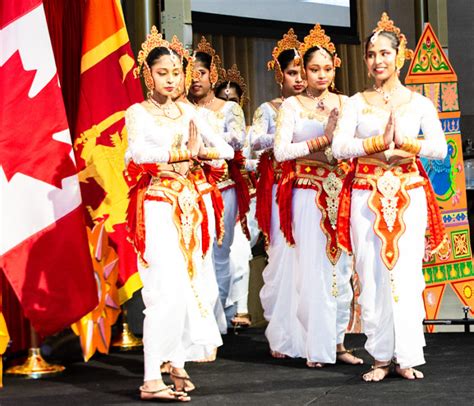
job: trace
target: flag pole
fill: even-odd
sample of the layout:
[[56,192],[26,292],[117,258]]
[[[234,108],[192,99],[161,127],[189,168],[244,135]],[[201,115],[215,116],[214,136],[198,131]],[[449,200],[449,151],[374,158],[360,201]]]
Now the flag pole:
[[143,346],[142,340],[136,337],[131,330],[128,323],[127,318],[128,312],[124,305],[122,308],[122,331],[118,337],[113,341],[112,346],[119,348],[120,351],[127,351],[137,349]]
[[39,346],[39,338],[32,326],[30,336],[31,341],[27,359],[23,364],[8,368],[5,372],[6,374],[24,377],[24,378],[37,379],[61,374],[65,369],[65,367],[61,365],[49,364],[42,357]]

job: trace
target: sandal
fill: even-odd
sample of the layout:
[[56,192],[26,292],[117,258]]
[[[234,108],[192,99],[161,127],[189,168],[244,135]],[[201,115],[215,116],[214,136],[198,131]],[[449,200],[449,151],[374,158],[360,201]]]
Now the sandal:
[[251,315],[248,313],[236,313],[234,317],[231,319],[231,323],[234,328],[247,328],[251,326]]
[[[353,365],[358,365],[363,364],[363,360],[353,355],[354,349],[347,349],[345,350],[336,352],[336,360],[346,364]],[[343,359],[343,355],[347,354],[351,356],[353,360],[357,361],[355,362],[351,362]]]
[[[414,368],[401,368],[399,364],[395,364],[395,372],[400,376],[405,379],[412,380],[419,379],[423,379],[424,377],[423,373],[420,371]],[[404,375],[403,372],[408,372],[408,374],[411,372],[411,377],[410,375]]]
[[139,387],[141,400],[150,400],[168,402],[179,401],[183,402],[187,402],[191,400],[187,393],[173,390],[173,385],[166,385],[159,389],[155,390],[151,390],[145,389],[143,385]]
[[[390,362],[389,364],[376,366],[374,365],[371,366],[371,370],[367,372],[362,375],[362,379],[366,382],[377,382],[381,381],[387,377],[390,373],[391,372],[392,362]],[[384,374],[382,378],[378,379],[374,379],[377,370],[381,370]]]
[[170,373],[171,380],[173,381],[176,391],[181,391],[186,393],[191,392],[195,390],[195,386],[190,379],[189,375],[188,375],[184,369],[183,370],[184,374],[176,373],[176,368],[172,367]]

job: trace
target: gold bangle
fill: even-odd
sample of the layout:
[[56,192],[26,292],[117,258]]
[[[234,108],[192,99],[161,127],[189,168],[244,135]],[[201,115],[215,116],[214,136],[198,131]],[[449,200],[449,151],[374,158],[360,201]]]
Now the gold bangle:
[[375,136],[364,139],[363,143],[363,147],[366,154],[368,155],[379,152],[383,152],[384,151],[389,147],[385,145],[385,144],[383,135],[377,135],[379,136]]
[[170,154],[169,163],[172,163],[186,161],[190,159],[191,155],[190,151],[185,149],[173,149],[168,153]]
[[307,141],[307,143],[310,153],[312,153],[323,150],[324,149],[330,144],[330,142],[327,136],[323,135],[324,136],[314,138]]
[[421,149],[421,142],[417,139],[415,139],[405,136],[401,145],[400,148],[405,151],[411,153],[415,155],[418,155]]
[[217,148],[207,148],[206,154],[204,158],[209,160],[218,159],[220,156],[219,152]]

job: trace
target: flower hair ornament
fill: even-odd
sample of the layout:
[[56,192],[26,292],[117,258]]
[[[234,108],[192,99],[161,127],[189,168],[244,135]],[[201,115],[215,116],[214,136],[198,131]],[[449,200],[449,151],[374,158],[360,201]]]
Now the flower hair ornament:
[[290,28],[289,30],[277,44],[274,48],[272,52],[272,59],[267,64],[268,70],[274,70],[275,78],[276,82],[281,86],[283,82],[283,73],[280,64],[278,60],[279,55],[284,51],[289,50],[294,50],[294,65],[299,66],[301,62],[301,58],[298,49],[301,44],[298,40],[293,28]]
[[211,63],[209,76],[210,82],[213,88],[215,86],[219,78],[219,71],[221,68],[221,63],[220,58],[205,37],[203,36],[198,44],[197,48],[194,53],[201,52],[207,54],[211,57]]
[[341,67],[341,59],[337,56],[336,52],[336,48],[334,44],[331,40],[329,36],[325,34],[325,30],[321,28],[321,24],[316,24],[310,32],[304,39],[303,43],[300,45],[299,50],[301,57],[304,57],[305,53],[310,49],[314,47],[324,50],[331,55],[333,59],[334,67]]
[[373,34],[370,40],[373,44],[377,39],[379,34],[383,32],[391,32],[395,34],[399,40],[399,45],[396,60],[396,66],[398,71],[400,71],[404,64],[406,59],[412,59],[413,55],[413,51],[411,49],[407,49],[407,40],[405,35],[401,33],[400,28],[395,26],[393,20],[390,20],[386,12],[383,12],[381,18],[377,24],[377,27],[373,30]]
[[187,93],[192,83],[194,64],[194,58],[179,40],[176,35],[174,35],[169,45],[170,49],[180,56],[182,63],[185,59],[187,62],[185,73],[185,89]]
[[249,100],[247,94],[247,87],[245,81],[240,72],[236,64],[233,64],[228,70],[220,69],[220,73],[218,83],[218,85],[227,82],[227,84],[224,89],[224,93],[228,96],[230,92],[230,87],[231,83],[237,84],[240,88],[242,92],[242,96],[240,98],[240,106],[243,107],[247,102]]
[[163,39],[162,34],[158,32],[156,26],[152,26],[151,30],[146,39],[142,44],[141,49],[138,54],[137,59],[138,66],[133,70],[134,75],[137,79],[141,75],[142,75],[146,86],[150,94],[154,88],[154,84],[150,69],[146,61],[149,54],[152,50],[158,47],[162,47],[167,48],[172,56],[176,57],[176,55],[171,52],[170,44],[167,40]]

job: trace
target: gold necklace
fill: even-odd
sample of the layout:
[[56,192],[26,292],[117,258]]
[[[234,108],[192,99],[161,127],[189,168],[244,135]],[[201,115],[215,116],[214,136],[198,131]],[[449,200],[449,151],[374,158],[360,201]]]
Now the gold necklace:
[[198,102],[193,102],[193,103],[196,107],[205,108],[210,105],[212,104],[212,103],[215,99],[215,97],[216,99],[215,94],[211,99],[206,102],[202,104],[196,103]]
[[172,110],[172,106],[176,104],[172,101],[168,106],[164,106],[156,101],[153,97],[149,97],[148,100],[148,101],[160,110],[163,114],[165,116],[168,118],[173,118],[173,116],[171,114]]
[[324,100],[326,99],[329,94],[329,90],[327,89],[325,89],[319,97],[316,96],[312,94],[310,90],[308,88],[304,91],[306,91],[307,96],[316,101],[317,103],[317,108],[321,110],[324,110],[325,108]]
[[374,90],[381,95],[386,105],[388,103],[393,95],[398,89],[400,87],[399,85],[395,86],[392,90],[386,91],[381,88],[383,87],[377,87],[374,83],[373,88]]

